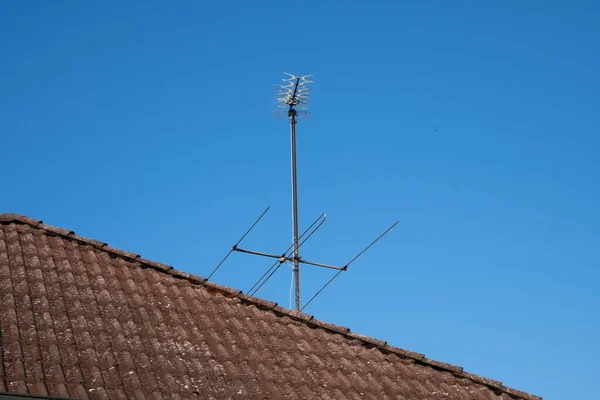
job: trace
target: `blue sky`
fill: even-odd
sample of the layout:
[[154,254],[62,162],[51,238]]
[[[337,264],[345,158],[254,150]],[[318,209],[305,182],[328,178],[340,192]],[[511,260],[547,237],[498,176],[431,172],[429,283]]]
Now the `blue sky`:
[[[254,2],[3,2],[0,6],[0,125],[3,183],[0,193],[0,211],[24,214],[205,277],[268,204],[273,208],[243,244],[249,248],[280,254],[291,242],[288,121],[272,117],[274,88],[285,72],[315,75],[310,120],[298,123],[298,169],[300,229],[324,211],[329,221],[303,248],[304,258],[342,265],[395,220],[401,223],[335,281],[306,311],[319,318],[504,382],[508,386],[553,399],[589,399],[596,396],[594,384],[600,351],[600,285],[599,133],[597,117],[600,104],[599,7],[595,2],[538,1]],[[270,262],[234,253],[213,280],[246,291]],[[281,270],[257,295],[289,306],[290,268]],[[331,275],[331,271],[305,267],[301,271],[302,295],[306,299]]]

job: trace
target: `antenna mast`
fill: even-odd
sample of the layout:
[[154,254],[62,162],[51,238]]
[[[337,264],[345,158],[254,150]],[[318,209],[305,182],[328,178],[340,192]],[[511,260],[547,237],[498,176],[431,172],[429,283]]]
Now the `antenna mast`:
[[300,295],[299,266],[298,225],[297,190],[296,155],[296,123],[297,109],[306,110],[309,97],[309,92],[310,88],[308,84],[313,82],[307,79],[310,75],[298,77],[287,73],[284,73],[290,77],[282,80],[286,83],[281,85],[278,94],[278,107],[287,108],[290,125],[291,157],[292,202],[292,214],[293,236],[293,278],[295,290],[295,307],[298,312],[300,309]]
[[[284,263],[293,262],[293,280],[295,288],[295,311],[300,312],[320,294],[342,271],[346,271],[353,262],[397,225],[398,221],[395,223],[347,263],[343,267],[305,260],[299,255],[299,248],[322,226],[326,219],[325,213],[321,214],[302,234],[298,235],[297,177],[296,168],[296,125],[299,112],[306,113],[309,97],[310,88],[308,85],[313,82],[307,79],[310,75],[300,76],[284,73],[288,78],[282,79],[284,83],[278,87],[277,98],[277,107],[287,110],[290,126],[291,156],[292,206],[293,243],[280,255],[239,248],[238,246],[268,211],[268,206],[264,211],[215,268],[208,277],[209,280],[232,253],[238,252],[276,259],[274,263],[248,291],[248,295],[254,295]],[[302,264],[337,270],[336,274],[306,303],[301,308],[300,299],[299,264]]]

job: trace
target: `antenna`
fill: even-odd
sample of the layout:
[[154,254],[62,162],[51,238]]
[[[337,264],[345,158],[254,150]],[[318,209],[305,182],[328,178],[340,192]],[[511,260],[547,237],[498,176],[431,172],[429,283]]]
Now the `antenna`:
[[[298,229],[297,183],[296,162],[296,128],[298,112],[307,113],[310,89],[309,84],[314,83],[308,79],[311,75],[297,76],[283,72],[286,76],[277,91],[277,108],[287,109],[287,115],[290,125],[291,159],[292,213],[292,244],[280,255],[261,252],[239,248],[238,246],[268,211],[270,207],[267,207],[264,211],[215,268],[208,277],[209,280],[232,253],[237,252],[271,258],[276,260],[250,289],[248,293],[253,296],[285,262],[293,262],[293,280],[295,292],[295,310],[299,312],[309,305],[340,273],[347,270],[352,263],[397,225],[397,221],[342,267],[302,259],[299,253],[300,248],[323,224],[326,220],[326,213],[321,214],[299,237]],[[310,299],[304,306],[300,307],[300,281],[299,268],[301,264],[337,270],[336,274],[320,289]],[[306,235],[305,239],[300,241]]]
[[290,77],[282,80],[286,83],[281,86],[279,100],[281,108],[289,107],[288,111],[288,115],[290,123],[291,145],[292,205],[293,239],[294,248],[293,259],[293,277],[295,289],[295,307],[298,312],[300,309],[299,254],[298,239],[298,220],[297,197],[296,151],[296,119],[297,111],[294,107],[301,109],[307,109],[309,87],[306,85],[313,82],[306,78],[311,75],[305,76],[297,77],[288,73],[283,73]]

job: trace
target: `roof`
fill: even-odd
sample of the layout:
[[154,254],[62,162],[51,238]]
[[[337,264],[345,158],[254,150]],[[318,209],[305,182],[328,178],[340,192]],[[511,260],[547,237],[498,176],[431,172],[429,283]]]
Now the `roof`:
[[275,303],[246,295],[239,291],[111,247],[105,243],[79,236],[72,231],[45,225],[41,221],[13,214],[0,214],[0,392],[97,399],[237,398],[276,399],[474,399],[542,399],[536,396],[506,387],[500,382],[465,372],[461,367],[428,359],[423,355],[391,346],[384,342],[279,306]]

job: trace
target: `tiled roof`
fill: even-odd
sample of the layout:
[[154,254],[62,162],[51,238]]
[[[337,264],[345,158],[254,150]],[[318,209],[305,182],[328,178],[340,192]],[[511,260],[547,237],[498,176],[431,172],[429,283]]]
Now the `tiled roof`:
[[78,236],[71,231],[46,225],[37,220],[13,214],[0,214],[0,392],[21,393],[93,399],[156,399],[187,398],[220,399],[438,399],[541,399],[535,396],[506,387],[500,382],[468,373],[460,367],[428,359],[422,355],[391,346],[380,340],[356,334],[346,328],[326,323],[241,292],[142,258],[138,255],[109,247],[104,243]]

